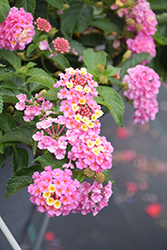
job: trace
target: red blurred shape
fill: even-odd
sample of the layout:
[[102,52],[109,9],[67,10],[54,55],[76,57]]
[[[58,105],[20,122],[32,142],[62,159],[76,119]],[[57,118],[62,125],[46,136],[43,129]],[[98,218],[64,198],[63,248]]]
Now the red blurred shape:
[[128,182],[124,185],[126,186],[126,190],[130,193],[134,195],[136,193],[138,189],[138,187],[136,183],[134,182]]
[[160,203],[152,203],[154,204],[149,204],[149,205],[145,207],[145,211],[149,216],[154,218],[157,217],[158,217],[162,210],[162,207]]
[[44,238],[46,241],[51,241],[55,239],[55,235],[54,232],[50,231],[49,231],[45,233]]
[[124,127],[125,128],[119,127],[116,131],[116,135],[118,138],[123,140],[128,138],[130,135],[130,133],[128,129]]

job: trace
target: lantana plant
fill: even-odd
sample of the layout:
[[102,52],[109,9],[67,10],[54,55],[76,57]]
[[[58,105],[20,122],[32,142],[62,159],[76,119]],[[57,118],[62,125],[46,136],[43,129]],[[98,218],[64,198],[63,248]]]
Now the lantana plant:
[[[156,48],[159,29],[155,13],[151,9],[152,5],[155,9],[156,4],[151,4],[145,0],[116,0],[115,2],[107,0],[100,2],[86,0],[81,1],[75,0],[68,1],[58,0],[54,1],[50,0],[37,1],[27,0],[23,1],[19,0],[4,0],[0,7],[0,167],[4,166],[5,161],[11,156],[13,157],[13,174],[7,183],[6,198],[27,186],[30,194],[30,201],[36,205],[39,212],[45,212],[50,217],[79,212],[84,215],[91,212],[95,215],[107,205],[112,194],[112,188],[113,180],[109,179],[112,166],[112,155],[114,148],[101,133],[101,117],[110,111],[115,123],[123,128],[124,101],[131,103],[134,107],[133,123],[144,123],[154,119],[158,110],[158,104],[156,98],[159,91],[160,83],[159,75],[155,71],[153,60],[156,56]],[[32,151],[34,159],[29,167],[29,153],[19,144],[26,144]]]

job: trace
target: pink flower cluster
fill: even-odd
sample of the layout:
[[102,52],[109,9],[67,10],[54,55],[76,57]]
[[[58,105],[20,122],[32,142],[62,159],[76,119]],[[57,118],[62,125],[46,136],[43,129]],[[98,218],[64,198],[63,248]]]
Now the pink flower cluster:
[[155,13],[150,9],[150,4],[145,0],[138,0],[138,1],[132,9],[132,10],[128,16],[127,14],[127,18],[129,18],[133,19],[134,22],[130,25],[129,24],[128,30],[130,31],[134,31],[138,29],[138,26],[140,26],[140,32],[144,34],[146,36],[150,36],[154,35],[157,29],[156,30],[156,25],[158,24]]
[[33,37],[35,33],[33,23],[33,17],[31,13],[26,13],[23,8],[19,8],[21,9],[19,11],[17,7],[12,7],[6,19],[0,25],[0,49],[9,49],[12,51],[17,49],[22,50],[26,47],[25,46],[31,42]]
[[53,45],[55,49],[55,51],[59,51],[61,54],[66,53],[68,53],[70,48],[69,44],[67,40],[63,38],[57,37],[56,39],[52,41]]
[[38,17],[34,23],[37,27],[38,30],[40,31],[44,31],[46,33],[50,31],[51,29],[51,25],[46,19],[39,17]]
[[[111,9],[118,9],[117,12],[118,16],[121,17],[125,16],[126,18],[126,22],[128,26],[128,31],[136,31],[137,33],[135,37],[133,38],[128,38],[126,42],[128,47],[128,50],[131,50],[132,54],[137,53],[146,52],[150,53],[152,57],[156,57],[156,51],[155,47],[154,40],[152,37],[155,33],[157,29],[156,28],[157,22],[155,13],[150,9],[150,4],[145,0],[139,0],[135,2],[133,7],[123,7],[126,2],[124,1],[115,1],[119,3],[111,5]],[[149,62],[150,61],[146,61],[142,63],[144,64]]]
[[33,175],[34,183],[28,186],[28,191],[31,195],[30,200],[33,204],[37,205],[37,210],[41,213],[46,212],[47,216],[50,217],[63,215],[63,216],[67,215],[71,212],[75,213],[78,212],[82,213],[84,216],[92,211],[94,216],[103,208],[108,205],[108,201],[112,193],[111,181],[104,187],[101,183],[94,182],[92,186],[87,182],[83,182],[81,185],[77,179],[72,180],[72,174],[71,170],[65,169],[64,171],[59,169],[53,169],[48,165],[42,173],[35,172]]
[[61,73],[60,76],[61,80],[57,81],[54,87],[58,87],[62,86],[63,88],[59,91],[57,95],[59,98],[64,100],[61,103],[60,109],[63,113],[64,118],[65,116],[67,130],[66,134],[68,141],[72,146],[72,150],[68,152],[68,158],[72,161],[77,159],[76,165],[79,169],[83,169],[88,167],[92,170],[97,172],[101,172],[105,169],[110,169],[112,166],[112,156],[113,148],[109,142],[107,142],[105,137],[99,137],[100,129],[100,123],[98,119],[103,113],[100,106],[94,101],[93,97],[98,95],[96,88],[98,83],[92,80],[92,75],[88,73],[85,68],[78,69],[68,68],[65,74]]
[[49,109],[51,109],[53,105],[52,104],[50,101],[45,101],[45,99],[46,98],[42,97],[37,98],[43,93],[41,91],[40,93],[35,95],[36,100],[34,102],[31,98],[31,100],[28,100],[26,94],[20,94],[16,96],[19,100],[19,101],[15,106],[16,109],[22,111],[25,109],[23,119],[27,122],[29,122],[34,119],[35,116],[40,116],[45,117],[51,113],[53,112]]
[[77,207],[73,212],[79,212],[85,215],[88,213],[92,212],[94,216],[103,208],[108,205],[109,198],[111,197],[112,193],[111,186],[111,182],[109,182],[104,188],[103,185],[101,183],[95,182],[94,182],[91,187],[90,183],[86,182],[82,182],[81,185],[80,190],[81,188],[81,193],[78,206]]
[[156,49],[153,37],[151,36],[146,37],[143,33],[139,33],[134,39],[128,38],[126,44],[127,42],[128,49],[131,50],[132,54],[137,53],[146,52],[150,53],[152,57],[155,57],[156,55]]
[[140,65],[135,66],[137,67],[127,69],[128,74],[124,76],[123,81],[123,85],[125,82],[125,86],[128,82],[128,89],[124,91],[124,95],[130,100],[133,100],[133,105],[135,109],[135,112],[133,116],[134,121],[133,123],[135,124],[139,122],[144,123],[148,122],[150,118],[151,119],[154,120],[155,116],[158,111],[158,103],[156,99],[157,95],[159,91],[160,83],[158,74],[152,69],[146,66]]
[[62,215],[69,215],[70,211],[77,208],[79,202],[80,192],[78,189],[80,187],[80,183],[76,179],[74,180],[71,179],[72,174],[71,170],[65,169],[64,171],[59,169],[53,169],[49,166],[47,166],[44,171],[40,173],[36,172],[33,175],[34,183],[28,186],[28,191],[31,195],[30,200],[33,204],[37,205],[37,210],[41,213],[46,212],[47,216],[50,217]]

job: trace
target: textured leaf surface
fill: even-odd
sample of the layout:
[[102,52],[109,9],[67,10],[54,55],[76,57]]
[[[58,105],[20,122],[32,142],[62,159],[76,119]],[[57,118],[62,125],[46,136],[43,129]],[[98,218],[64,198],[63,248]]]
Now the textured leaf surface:
[[13,147],[11,146],[7,147],[5,147],[4,152],[3,154],[0,154],[0,168],[4,165],[7,159],[11,156],[13,151]]
[[121,78],[125,75],[128,69],[129,68],[134,67],[138,64],[139,64],[144,61],[147,60],[151,60],[152,58],[150,54],[145,52],[143,52],[139,54],[134,54],[131,58],[127,59],[121,66],[121,69],[120,74]]
[[0,115],[2,113],[3,109],[3,99],[1,95],[0,96]]
[[107,106],[110,111],[110,112],[112,115],[114,120],[119,126],[123,127],[122,117],[124,113],[124,107],[125,109],[124,103],[120,96],[114,88],[104,86],[100,86],[96,88],[98,92],[100,97],[94,98],[95,99],[97,103]]
[[113,31],[117,33],[120,33],[120,30],[117,25],[116,25],[109,20],[111,19],[103,18],[104,19],[100,18],[96,18],[98,19],[91,20],[90,25],[100,29],[107,33],[109,33]]
[[0,0],[0,23],[4,21],[5,20],[7,16],[9,11],[10,11],[10,8],[8,0]]
[[63,55],[59,53],[57,53],[57,56],[54,56],[49,58],[50,54],[49,52],[45,52],[44,55],[50,59],[48,60],[50,60],[58,64],[59,68],[63,70],[66,68],[69,68],[70,66],[68,59]]
[[35,129],[35,127],[31,125],[26,125],[28,126],[23,126],[17,127],[11,130],[4,134],[5,135],[1,138],[0,139],[0,144],[6,142],[8,142],[11,146],[13,143],[14,142],[21,142],[28,145],[31,145],[32,140],[32,136]]
[[39,83],[51,89],[53,88],[53,85],[55,82],[52,77],[41,75],[43,76],[39,75],[35,75],[37,76],[33,76],[28,79],[26,83],[30,83],[32,82]]
[[66,36],[70,37],[72,33],[76,32],[80,33],[84,31],[89,25],[93,11],[93,10],[92,6],[85,4],[87,3],[82,3],[78,1],[74,1],[76,2],[72,2],[69,9],[65,10],[62,16],[61,21],[61,32]]
[[97,65],[97,64],[101,64],[105,65],[106,63],[106,53],[103,51],[100,52],[96,52],[92,49],[86,49],[84,52],[83,60],[87,67],[91,69],[95,69]]
[[55,0],[57,1],[53,0],[46,0],[49,4],[56,8],[63,10],[63,0]]
[[23,168],[14,173],[8,181],[6,189],[6,198],[7,198],[11,195],[12,195],[16,193],[23,188],[26,187],[31,184],[33,180],[32,177],[33,173],[37,171],[39,172],[43,171],[42,170],[41,166],[35,165],[34,165],[27,168]]
[[7,132],[16,127],[16,125],[10,114],[6,112],[4,112],[0,114],[0,128],[5,132]]
[[36,1],[37,0],[16,0],[15,6],[19,8],[23,7],[26,12],[29,12],[33,14],[35,9]]
[[2,81],[8,79],[9,79],[16,76],[14,72],[15,71],[10,70],[6,68],[0,68],[0,81]]
[[26,149],[22,148],[14,147],[13,156],[13,168],[14,172],[15,172],[22,168],[27,167],[28,167],[29,159],[29,155]]
[[78,54],[79,55],[83,56],[83,52],[86,48],[80,43],[74,40],[70,39],[68,39],[69,43],[69,47],[70,45],[72,51],[72,49],[76,49],[75,50]]
[[102,73],[102,75],[108,77],[113,76],[119,73],[120,69],[120,68],[113,67],[112,65],[108,65],[106,70]]
[[53,154],[49,153],[48,153],[46,154],[45,154],[37,158],[35,161],[39,161],[41,164],[43,168],[47,166],[51,166],[54,170],[54,168],[58,168],[62,167],[62,165],[69,162],[70,161],[66,158],[61,160],[57,160]]
[[9,62],[13,67],[13,68],[17,69],[21,67],[21,61],[17,55],[13,52],[8,49],[9,50],[1,50],[0,48],[0,56],[1,56]]

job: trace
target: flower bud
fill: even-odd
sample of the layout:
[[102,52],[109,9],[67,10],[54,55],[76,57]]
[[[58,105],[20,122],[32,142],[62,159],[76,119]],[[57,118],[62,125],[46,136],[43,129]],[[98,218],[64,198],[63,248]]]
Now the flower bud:
[[17,54],[18,56],[21,60],[25,60],[25,52],[18,52]]
[[14,112],[14,107],[11,105],[7,107],[7,111],[11,114]]
[[43,90],[40,91],[41,94],[43,94],[47,92],[44,88]]
[[128,88],[128,84],[129,83],[126,82],[122,83],[124,91],[125,90],[129,89]]
[[121,63],[125,62],[131,55],[131,51],[129,50],[127,50],[123,55]]
[[70,8],[70,5],[68,4],[63,4],[64,11],[65,10]]
[[137,31],[141,31],[143,26],[141,25],[143,24],[137,23],[136,25],[136,29]]
[[88,167],[84,169],[84,173],[86,176],[87,177],[92,178],[90,177],[94,177],[95,173],[96,172],[92,170]]
[[101,72],[105,70],[105,68],[103,64],[99,64],[95,67]]
[[135,22],[133,18],[128,18],[125,20],[127,25],[129,25],[129,26],[134,24]]
[[99,2],[101,1],[97,2],[96,3],[96,7],[102,7],[103,6],[103,2]]
[[100,183],[103,183],[105,180],[105,175],[103,173],[99,172],[97,174],[96,172],[95,179],[96,181]]
[[59,73],[63,73],[61,71],[57,71],[53,74],[56,78],[59,77]]
[[51,37],[55,35],[56,32],[57,34],[58,30],[54,27],[48,32],[48,36]]
[[106,76],[102,76],[99,78],[100,82],[104,84],[108,82],[108,80]]

